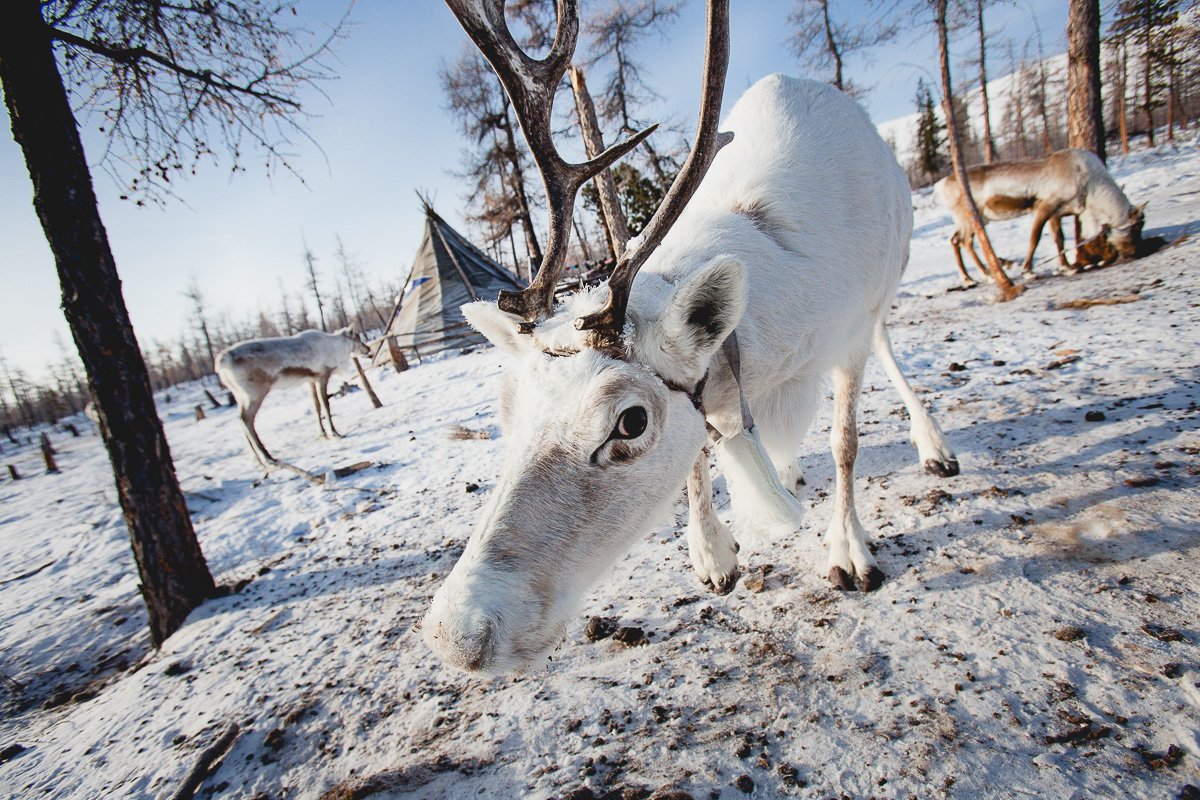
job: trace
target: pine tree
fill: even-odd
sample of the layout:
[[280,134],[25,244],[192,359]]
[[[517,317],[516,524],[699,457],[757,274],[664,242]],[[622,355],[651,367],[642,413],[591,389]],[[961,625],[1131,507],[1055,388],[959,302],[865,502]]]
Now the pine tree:
[[916,97],[916,106],[919,115],[916,142],[916,148],[919,168],[927,180],[938,176],[945,167],[944,149],[946,142],[944,134],[946,127],[937,114],[930,87],[923,80],[919,78]]

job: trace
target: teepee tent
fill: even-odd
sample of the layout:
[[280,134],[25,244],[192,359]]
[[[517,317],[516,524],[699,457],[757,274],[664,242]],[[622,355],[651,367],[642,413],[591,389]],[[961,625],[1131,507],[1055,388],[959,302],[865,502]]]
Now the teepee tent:
[[[513,275],[487,256],[456,231],[426,203],[426,222],[425,231],[403,291],[397,302],[384,335],[386,339],[393,338],[395,346],[402,350],[415,351],[420,356],[484,341],[482,337],[467,325],[460,310],[461,305],[474,300],[495,300],[500,290],[518,290],[522,288]],[[388,347],[383,347],[378,359],[386,363]]]

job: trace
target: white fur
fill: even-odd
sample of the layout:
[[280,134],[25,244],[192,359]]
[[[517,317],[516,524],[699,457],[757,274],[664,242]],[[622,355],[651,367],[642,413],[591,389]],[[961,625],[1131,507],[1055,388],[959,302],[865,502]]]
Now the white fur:
[[[839,374],[834,448],[838,464],[837,506],[829,530],[829,564],[864,582],[874,564],[853,507],[854,405],[864,360],[874,348],[903,394],[921,455],[954,460],[941,432],[911,391],[892,357],[884,323],[907,259],[912,220],[908,181],[865,114],[853,101],[825,84],[772,75],[752,86],[731,111],[724,127],[736,133],[732,143],[720,151],[697,193],[634,282],[627,312],[625,361],[591,350],[573,321],[603,303],[604,290],[577,294],[529,335],[516,333],[517,319],[484,302],[463,306],[467,320],[497,345],[518,356],[501,393],[501,418],[509,445],[505,472],[459,563],[437,593],[423,626],[428,644],[446,660],[462,668],[492,673],[527,667],[554,643],[586,589],[642,534],[690,476],[689,550],[697,574],[720,592],[730,589],[737,576],[736,544],[710,507],[703,418],[673,385],[690,388],[708,373],[703,399],[708,422],[726,437],[718,449],[740,526],[768,533],[798,527],[797,507],[776,478],[776,469],[792,468],[825,375]],[[615,445],[606,441],[622,413],[637,404],[648,410],[649,423],[642,437]],[[722,343],[736,326],[742,386],[757,429],[747,430]]]
[[[223,350],[216,357],[215,368],[221,380],[233,393],[238,405],[244,432],[252,452],[265,467],[280,463],[265,449],[255,429],[254,420],[267,394],[275,387],[302,384],[311,385],[315,408],[322,435],[339,436],[333,425],[327,389],[330,376],[335,370],[347,366],[353,354],[367,355],[369,350],[348,326],[331,334],[315,330],[307,330],[288,337],[273,337],[245,340]],[[328,421],[329,431],[327,435],[322,413]]]

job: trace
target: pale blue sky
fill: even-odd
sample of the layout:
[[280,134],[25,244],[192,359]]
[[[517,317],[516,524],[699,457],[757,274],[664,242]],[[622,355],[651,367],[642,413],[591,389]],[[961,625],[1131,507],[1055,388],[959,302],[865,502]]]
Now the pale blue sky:
[[[162,207],[139,208],[118,199],[121,189],[99,170],[94,171],[97,192],[139,341],[148,350],[155,340],[174,340],[189,323],[183,291],[195,273],[212,307],[240,315],[276,306],[279,280],[294,294],[303,288],[302,239],[307,241],[332,285],[336,234],[371,275],[402,279],[419,242],[423,221],[414,190],[430,191],[440,214],[465,231],[461,212],[464,186],[452,176],[464,144],[444,108],[436,74],[441,60],[455,57],[465,36],[444,4],[430,0],[359,0],[333,66],[341,77],[307,99],[306,109],[318,116],[306,127],[325,153],[299,141],[296,162],[308,186],[281,172],[270,179],[248,162],[247,171],[230,178],[227,164],[207,168],[175,188],[181,197]],[[10,363],[39,378],[47,359],[56,359],[55,333],[71,344],[59,306],[59,290],[54,265],[32,208],[30,183],[19,149],[6,134],[0,137],[0,281],[6,295],[0,320],[0,350]],[[731,60],[725,107],[757,79],[772,72],[803,74],[787,45],[789,0],[732,0]],[[656,118],[673,117],[689,129],[694,122],[704,22],[703,2],[690,0],[664,42],[648,41],[639,55],[665,101]],[[852,79],[874,87],[865,102],[874,120],[881,121],[910,113],[918,73],[935,69],[933,36],[926,30],[906,33],[897,43],[848,64]],[[1066,3],[1061,0],[1025,0],[989,10],[988,23],[1000,38],[1012,37],[1021,46],[1033,33],[1030,18],[1036,8],[1048,54],[1063,50]],[[313,0],[299,4],[312,29],[335,17],[346,5],[340,0]],[[865,13],[862,0],[835,0],[835,13]],[[89,156],[100,152],[95,135],[84,129]],[[994,74],[1001,74],[1005,58],[997,47]],[[954,49],[964,55],[971,46],[965,37]]]

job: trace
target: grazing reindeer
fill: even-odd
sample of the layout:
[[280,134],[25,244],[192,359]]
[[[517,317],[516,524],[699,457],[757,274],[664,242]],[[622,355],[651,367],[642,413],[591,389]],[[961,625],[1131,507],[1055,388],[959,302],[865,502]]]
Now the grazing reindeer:
[[[983,221],[1006,220],[1032,213],[1034,217],[1028,252],[1023,267],[1025,273],[1033,272],[1033,258],[1045,225],[1049,221],[1063,271],[1072,270],[1065,254],[1061,219],[1074,214],[1077,260],[1090,263],[1137,255],[1144,223],[1144,205],[1133,207],[1095,153],[1080,149],[1066,149],[1041,158],[977,166],[967,171],[971,189]],[[951,213],[956,228],[950,241],[964,285],[971,286],[976,283],[967,273],[961,251],[966,246],[978,269],[986,275],[986,270],[974,248],[974,232],[969,220],[969,213],[957,179],[952,174],[936,185],[939,197]],[[1083,237],[1097,240],[1082,247]]]
[[956,475],[957,460],[893,359],[885,322],[906,261],[912,222],[910,192],[903,172],[859,105],[827,85],[772,75],[750,88],[727,118],[731,135],[716,133],[728,54],[728,0],[710,0],[705,78],[696,144],[659,210],[619,263],[607,286],[576,294],[549,317],[569,232],[574,191],[626,142],[582,166],[564,162],[549,141],[550,102],[573,49],[578,27],[574,3],[560,0],[556,43],[541,62],[520,51],[504,25],[503,0],[447,0],[463,25],[491,62],[512,99],[547,188],[551,241],[535,283],[523,292],[463,306],[467,320],[495,344],[518,357],[502,383],[498,410],[508,444],[506,468],[462,556],[435,596],[421,627],[429,646],[458,668],[493,674],[530,667],[558,643],[585,590],[643,534],[668,517],[678,489],[686,483],[689,503],[688,543],[694,571],[721,593],[738,580],[737,543],[713,510],[706,443],[712,440],[730,489],[739,530],[770,533],[799,529],[800,506],[784,488],[800,481],[794,458],[818,400],[824,374],[834,373],[835,409],[831,443],[838,471],[834,510],[827,537],[829,579],[840,588],[874,589],[883,580],[855,510],[852,479],[857,447],[855,408],[866,358],[873,349],[907,402],[917,448],[930,471]]
[[[214,365],[221,380],[233,393],[237,401],[243,430],[252,452],[264,466],[280,466],[279,462],[267,451],[255,429],[255,418],[267,394],[275,387],[308,383],[312,389],[315,409],[322,436],[338,437],[329,404],[328,381],[335,370],[346,365],[353,354],[368,355],[368,349],[349,326],[330,333],[314,330],[306,330],[291,336],[254,339],[239,342],[220,352]],[[327,434],[322,413],[328,421]]]

